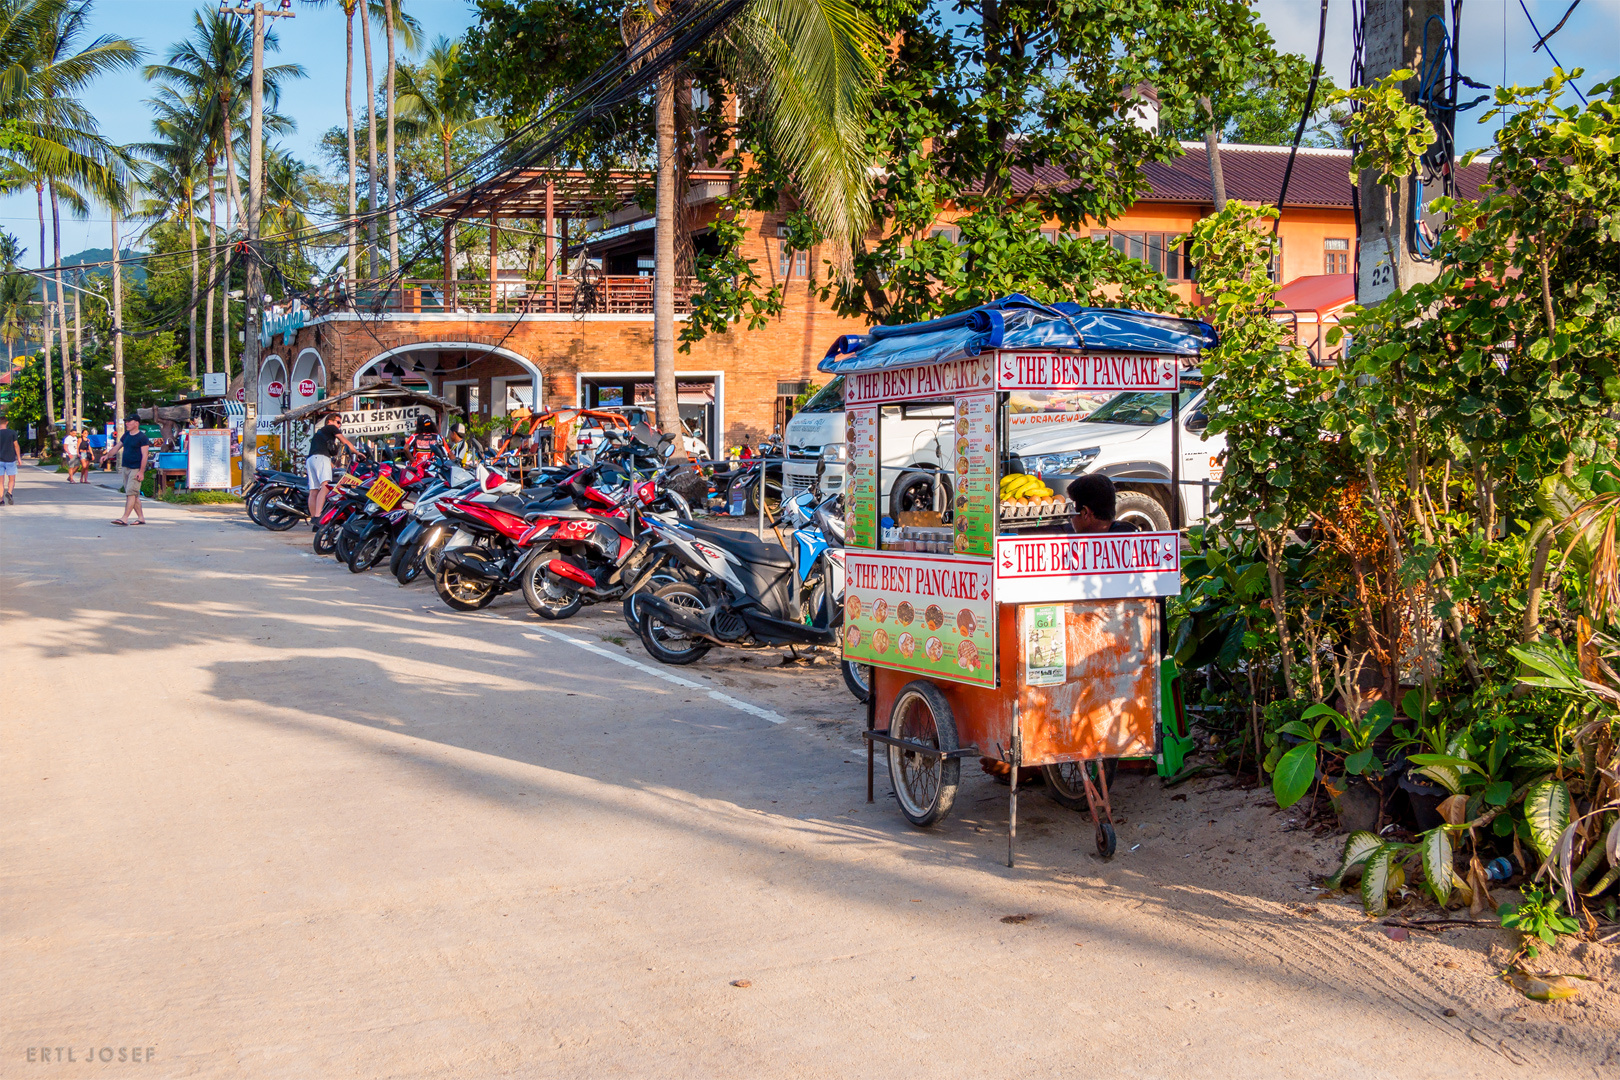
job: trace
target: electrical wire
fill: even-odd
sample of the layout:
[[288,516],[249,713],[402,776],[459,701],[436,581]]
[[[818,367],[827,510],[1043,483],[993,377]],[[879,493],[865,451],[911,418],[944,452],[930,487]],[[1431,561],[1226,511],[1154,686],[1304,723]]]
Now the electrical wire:
[[[1533,32],[1538,35],[1537,48],[1544,46],[1555,66],[1563,70],[1563,65],[1553,53],[1550,45],[1546,44],[1546,40],[1557,28],[1545,35],[1541,33],[1523,0],[1518,0],[1519,4],[1529,23]],[[1590,104],[1572,80],[1568,85],[1580,99],[1583,105]],[[1563,25],[1562,19],[1558,27]],[[1566,12],[1565,19],[1570,15]],[[1572,6],[1570,11],[1574,11]]]
[[1319,18],[1319,34],[1316,54],[1305,102],[1290,151],[1280,188],[1277,205],[1278,215],[1273,224],[1273,238],[1277,237],[1290,180],[1306,126],[1313,112],[1315,96],[1322,68],[1325,43],[1325,37],[1329,0],[1321,0]]

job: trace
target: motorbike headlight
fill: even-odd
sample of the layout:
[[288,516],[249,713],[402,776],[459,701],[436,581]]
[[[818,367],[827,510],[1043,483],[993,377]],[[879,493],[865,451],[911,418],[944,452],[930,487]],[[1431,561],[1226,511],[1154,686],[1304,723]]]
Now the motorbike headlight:
[[829,463],[844,463],[847,459],[847,450],[846,443],[826,443],[821,449],[820,456],[823,461]]
[[1072,451],[1058,452],[1041,455],[1025,455],[1020,458],[1024,472],[1034,474],[1082,474],[1100,454],[1099,446]]

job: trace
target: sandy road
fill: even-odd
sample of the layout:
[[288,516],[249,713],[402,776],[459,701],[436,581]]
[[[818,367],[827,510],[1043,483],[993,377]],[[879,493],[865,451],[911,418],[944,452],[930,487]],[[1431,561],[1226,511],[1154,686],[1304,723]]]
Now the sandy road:
[[[1435,1076],[1614,1075],[1612,1031],[1575,1012],[1514,1019],[1525,1003],[1489,981],[1480,943],[1415,942],[1403,952],[1340,904],[1298,910],[1303,879],[1248,889],[1225,857],[1203,844],[1196,873],[1186,844],[1220,793],[1171,805],[1153,784],[1121,785],[1122,856],[1096,862],[1085,820],[1033,797],[1018,869],[1003,866],[1004,790],[966,769],[959,813],[934,832],[911,831],[886,799],[867,805],[851,705],[830,668],[782,672],[725,661],[679,671],[700,688],[676,685],[542,631],[517,599],[472,618],[449,614],[427,586],[401,590],[383,573],[354,576],[308,554],[308,532],[269,535],[238,515],[149,505],[146,528],[107,525],[118,497],[24,469],[18,505],[0,510],[5,716],[0,735],[0,1076],[519,1077]],[[546,628],[620,655],[612,611]],[[782,723],[710,697],[709,687]]]

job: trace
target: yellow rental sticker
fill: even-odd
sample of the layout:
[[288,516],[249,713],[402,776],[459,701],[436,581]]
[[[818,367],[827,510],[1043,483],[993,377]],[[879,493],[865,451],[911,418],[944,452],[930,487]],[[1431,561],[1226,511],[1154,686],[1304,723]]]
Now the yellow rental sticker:
[[372,484],[367,492],[368,499],[386,511],[391,510],[400,502],[404,495],[404,491],[397,485],[385,477],[378,477]]

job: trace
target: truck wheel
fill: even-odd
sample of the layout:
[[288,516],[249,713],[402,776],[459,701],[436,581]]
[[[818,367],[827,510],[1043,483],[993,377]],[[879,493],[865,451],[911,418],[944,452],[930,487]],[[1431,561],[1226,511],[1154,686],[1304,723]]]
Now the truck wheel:
[[933,471],[920,470],[906,472],[901,475],[891,490],[891,516],[898,522],[900,513],[918,511],[931,511],[935,509],[935,478],[939,477],[942,490],[942,509],[949,510],[951,506],[952,486],[949,478]]
[[1128,521],[1144,531],[1169,531],[1171,527],[1168,513],[1160,502],[1151,496],[1137,491],[1119,490],[1116,497],[1116,520]]

